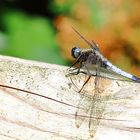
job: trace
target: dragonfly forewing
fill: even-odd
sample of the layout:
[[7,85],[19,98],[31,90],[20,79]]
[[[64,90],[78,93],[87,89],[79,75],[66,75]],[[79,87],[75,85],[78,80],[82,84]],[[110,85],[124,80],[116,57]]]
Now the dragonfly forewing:
[[82,123],[85,119],[86,118],[90,119],[89,120],[89,132],[91,137],[94,137],[95,134],[101,119],[105,108],[105,103],[106,103],[103,98],[105,97],[102,97],[101,92],[99,86],[100,88],[100,79],[99,77],[95,77],[94,83],[95,82],[94,90],[93,94],[89,96],[85,94],[81,95],[81,98],[78,104],[77,108],[78,108],[76,112],[75,118],[76,122],[76,126],[79,127],[80,127]]
[[90,110],[90,114],[89,127],[89,132],[91,137],[94,137],[95,134],[97,129],[98,129],[99,124],[100,126],[100,121],[102,117],[103,119],[103,114],[105,107],[105,102],[101,101],[103,99],[99,96],[101,95],[97,95],[95,96],[94,97],[92,102],[92,106]]
[[88,114],[90,109],[92,105],[92,98],[88,96],[82,96],[81,94],[81,98],[77,106],[77,110],[75,114],[75,122],[77,127],[80,127],[82,123],[85,119],[87,116],[88,118]]

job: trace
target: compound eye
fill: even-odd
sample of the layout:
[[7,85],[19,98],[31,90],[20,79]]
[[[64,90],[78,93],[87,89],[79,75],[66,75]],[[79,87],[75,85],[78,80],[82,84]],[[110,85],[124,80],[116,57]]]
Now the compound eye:
[[74,58],[78,58],[79,57],[81,53],[81,49],[77,47],[74,47],[73,49],[72,47],[71,54]]

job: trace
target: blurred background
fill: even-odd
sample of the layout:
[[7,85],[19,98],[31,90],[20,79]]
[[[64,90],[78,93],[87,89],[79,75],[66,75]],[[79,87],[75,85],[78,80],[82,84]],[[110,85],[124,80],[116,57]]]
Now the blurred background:
[[0,0],[0,54],[5,55],[18,57],[23,58],[64,65],[70,65],[73,60],[70,53],[72,48],[77,45],[83,48],[87,48],[90,47],[86,45],[72,29],[72,26],[81,33],[84,37],[90,41],[93,40],[98,43],[101,51],[112,63],[118,66],[124,70],[134,74],[140,77],[140,0]]

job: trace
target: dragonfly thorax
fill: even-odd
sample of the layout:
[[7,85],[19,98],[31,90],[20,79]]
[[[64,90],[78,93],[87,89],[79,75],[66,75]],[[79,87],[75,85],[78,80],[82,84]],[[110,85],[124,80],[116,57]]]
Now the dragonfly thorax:
[[72,47],[71,54],[74,58],[78,58],[81,54],[82,52],[80,48],[76,47],[74,47],[73,49]]

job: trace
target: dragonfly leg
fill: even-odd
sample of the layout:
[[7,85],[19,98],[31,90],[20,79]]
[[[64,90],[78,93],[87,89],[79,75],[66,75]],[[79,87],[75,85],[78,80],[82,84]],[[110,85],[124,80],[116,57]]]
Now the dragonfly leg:
[[[81,69],[83,64],[81,63],[83,62],[80,62],[80,66],[73,69],[70,69],[70,71],[73,71],[77,69],[77,71],[75,72],[68,73],[70,74],[73,75],[78,75],[80,72],[81,74],[80,69]],[[75,64],[78,63],[77,61]]]
[[73,68],[68,68],[69,71],[73,71],[80,68],[76,67],[75,68],[71,69]]
[[79,93],[80,93],[88,81],[89,81],[91,77],[90,75],[82,86],[80,90],[79,89]]
[[78,63],[79,61],[79,59],[77,59],[68,69],[68,70],[72,68],[70,67],[72,67]]
[[[80,60],[82,56],[81,54],[77,59],[68,69],[68,70],[72,68],[70,67],[72,67],[78,63],[80,62],[81,63],[83,62],[81,61]],[[80,66],[80,68],[81,68],[81,67]]]
[[[87,84],[91,77],[91,75],[86,65],[83,66],[85,67],[87,71],[89,76],[85,82],[82,87],[79,91],[79,93],[80,93],[86,84]],[[83,73],[84,73],[84,72],[83,71]]]

